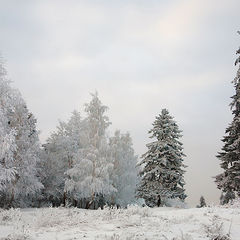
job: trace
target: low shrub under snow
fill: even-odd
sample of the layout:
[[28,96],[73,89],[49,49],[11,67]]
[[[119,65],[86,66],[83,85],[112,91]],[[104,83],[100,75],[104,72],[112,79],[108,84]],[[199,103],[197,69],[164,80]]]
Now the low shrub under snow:
[[233,205],[226,207],[213,207],[186,209],[172,208],[163,207],[157,208],[141,207],[132,205],[124,209],[120,209],[112,207],[106,207],[102,210],[89,210],[73,208],[54,208],[28,209],[18,210],[20,209],[0,210],[0,240],[54,240],[81,239],[114,240],[201,240],[205,239],[216,240],[239,240],[240,232],[240,215],[237,209]]

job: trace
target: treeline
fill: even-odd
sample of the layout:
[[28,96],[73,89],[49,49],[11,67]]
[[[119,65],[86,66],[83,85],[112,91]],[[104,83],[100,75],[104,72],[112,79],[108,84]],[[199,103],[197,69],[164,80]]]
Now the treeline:
[[[237,57],[235,64],[238,68],[236,76],[232,82],[234,84],[235,94],[231,97],[232,101],[230,105],[232,110],[233,120],[226,129],[226,134],[222,140],[223,144],[222,151],[218,153],[217,157],[220,161],[220,166],[223,170],[223,172],[215,177],[215,181],[218,187],[222,192],[220,199],[220,204],[225,204],[232,200],[236,197],[240,197],[240,48],[236,51]],[[240,34],[240,31],[237,32]]]
[[58,206],[61,204],[66,205],[66,203],[83,208],[94,208],[103,207],[105,204],[112,205],[126,206],[135,201],[135,192],[137,181],[137,156],[135,156],[132,144],[132,140],[129,133],[122,134],[118,129],[112,137],[107,136],[106,131],[111,123],[106,115],[107,107],[102,104],[98,97],[97,93],[91,95],[93,96],[91,102],[85,105],[86,118],[82,118],[79,112],[75,111],[72,114],[69,122],[60,122],[56,132],[54,132],[44,145],[44,159],[42,168],[45,175],[42,180],[44,186],[43,195],[44,197],[43,202],[47,200]]
[[[145,204],[151,207],[167,205],[174,206],[173,199],[183,203],[186,197],[184,176],[185,172],[183,145],[180,141],[182,134],[176,122],[167,109],[163,109],[155,119],[149,133],[152,140],[147,146],[147,152],[143,154],[139,163],[133,149],[130,133],[121,133],[118,129],[113,136],[107,136],[107,129],[111,123],[106,114],[108,108],[101,103],[97,93],[93,94],[90,102],[85,105],[85,118],[75,109],[67,122],[60,121],[55,132],[47,139],[46,143],[41,146],[36,127],[36,119],[28,109],[26,104],[18,90],[12,88],[6,76],[6,71],[0,62],[0,207],[38,207],[51,205],[56,206],[65,205],[96,209],[107,204],[123,207],[135,202],[139,198],[143,200]],[[233,82],[235,89],[235,93],[232,97],[231,107],[233,115],[233,120],[227,129],[224,137],[222,150],[218,155],[223,172],[215,177],[216,186],[222,191],[220,202],[224,205],[236,197],[240,197],[240,67]],[[240,66],[240,49],[237,50],[238,57],[234,65]],[[203,197],[200,201],[200,207],[207,205]]]
[[106,131],[111,123],[106,115],[107,107],[102,104],[97,94],[92,94],[92,100],[85,107],[86,118],[82,118],[79,112],[74,111],[68,122],[60,122],[56,130],[47,141],[47,143],[41,146],[36,128],[36,119],[28,109],[19,91],[11,87],[10,83],[6,77],[6,72],[1,63],[0,68],[0,187],[0,207],[39,207],[51,204],[54,206],[67,205],[65,204],[87,208],[96,208],[101,207],[106,204],[125,206],[135,201],[135,192],[137,181],[137,157],[134,153],[131,137],[129,133],[121,133],[118,129],[113,136],[108,137]]

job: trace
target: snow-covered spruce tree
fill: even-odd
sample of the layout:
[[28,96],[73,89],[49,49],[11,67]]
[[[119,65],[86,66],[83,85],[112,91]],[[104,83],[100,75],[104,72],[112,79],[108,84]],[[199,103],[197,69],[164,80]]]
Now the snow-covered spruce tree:
[[157,139],[147,145],[148,151],[142,156],[143,160],[138,164],[144,168],[140,172],[141,180],[137,190],[137,197],[143,198],[148,206],[156,206],[160,198],[163,205],[164,203],[164,199],[171,198],[178,198],[183,201],[186,197],[184,186],[185,184],[183,176],[185,172],[184,167],[186,167],[183,163],[183,156],[184,158],[182,143],[178,140],[182,136],[177,124],[169,114],[168,110],[163,109],[160,115],[156,117],[156,119],[153,124],[153,128],[148,132],[151,134],[151,138]]
[[206,203],[205,199],[202,195],[200,198],[200,205],[197,205],[197,209],[198,208],[206,207],[207,206]]
[[18,91],[12,88],[6,78],[5,71],[1,65],[0,76],[0,134],[0,193],[2,205],[15,206],[22,206],[32,204],[31,202],[34,198],[36,193],[40,191],[43,186],[39,181],[37,165],[40,160],[39,156],[40,152],[40,146],[38,137],[38,133],[36,130],[36,120],[31,112],[29,112],[23,99]]
[[84,204],[86,208],[90,208],[93,203],[96,208],[95,205],[99,203],[99,199],[116,191],[111,182],[109,176],[113,166],[110,160],[106,134],[106,130],[110,123],[108,118],[105,114],[107,107],[102,104],[98,97],[97,93],[92,94],[92,99],[90,103],[85,105],[85,110],[87,114],[86,123],[87,121],[87,144],[76,153],[73,159],[72,168],[66,171],[67,179],[65,183],[65,190],[77,201],[81,201],[80,205]]
[[224,193],[222,191],[220,198],[220,204],[223,205],[230,203],[236,198],[235,193],[232,191],[228,191]]
[[238,67],[237,74],[233,82],[235,89],[235,93],[232,97],[232,103],[230,104],[233,116],[233,120],[229,127],[226,130],[226,134],[223,138],[224,145],[221,152],[217,156],[220,161],[221,161],[220,165],[224,172],[216,176],[215,179],[218,189],[222,190],[224,193],[228,193],[229,196],[233,196],[235,192],[240,197],[240,47],[237,52],[238,57],[235,63]]
[[132,144],[132,140],[129,133],[121,134],[120,131],[115,131],[114,136],[110,138],[109,142],[110,148],[110,152],[112,160],[113,166],[113,170],[111,173],[110,178],[112,179],[113,185],[117,190],[117,192],[114,192],[109,200],[110,203],[115,205],[116,204],[120,206],[125,207],[129,204],[133,203],[135,200],[135,193],[138,176],[137,175],[137,170],[136,166],[137,162],[137,157],[134,153],[134,150]]
[[206,207],[207,206],[206,203],[205,199],[202,195],[200,198],[200,207]]
[[45,173],[45,177],[43,182],[45,187],[44,192],[44,197],[45,202],[49,202],[55,205],[65,204],[66,196],[64,192],[65,181],[66,179],[65,172],[71,168],[72,168],[74,154],[80,149],[86,146],[86,125],[79,112],[75,110],[72,114],[69,121],[66,122],[60,121],[56,131],[52,133],[46,144],[44,144],[45,154],[45,160],[42,168]]

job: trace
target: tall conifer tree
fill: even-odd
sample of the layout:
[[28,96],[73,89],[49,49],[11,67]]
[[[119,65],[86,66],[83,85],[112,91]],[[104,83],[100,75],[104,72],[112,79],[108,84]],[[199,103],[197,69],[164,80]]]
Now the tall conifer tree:
[[142,157],[143,159],[139,165],[143,166],[143,170],[139,173],[142,178],[137,190],[137,196],[144,199],[148,206],[156,206],[158,199],[174,198],[178,198],[182,200],[186,198],[184,187],[185,184],[183,176],[184,172],[183,167],[186,167],[183,163],[183,157],[185,156],[183,153],[182,143],[178,140],[181,136],[181,132],[179,129],[177,124],[169,114],[168,110],[163,109],[160,115],[156,117],[156,119],[153,124],[153,128],[148,132],[153,135],[149,137],[157,139],[147,145],[148,150]]
[[217,156],[220,161],[221,161],[220,165],[224,172],[220,174],[215,177],[216,178],[215,182],[217,183],[217,187],[229,195],[232,195],[234,199],[234,191],[240,196],[240,47],[236,53],[238,56],[235,62],[235,65],[238,66],[237,74],[234,80],[232,81],[235,89],[235,93],[232,97],[231,108],[233,116],[233,120],[229,127],[226,130],[226,134],[222,140],[224,144],[221,152]]

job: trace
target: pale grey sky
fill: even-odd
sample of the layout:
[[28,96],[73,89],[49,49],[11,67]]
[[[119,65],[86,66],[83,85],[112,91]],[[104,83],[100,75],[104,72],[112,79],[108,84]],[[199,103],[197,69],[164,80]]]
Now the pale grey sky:
[[109,107],[108,115],[113,123],[109,132],[119,129],[131,132],[136,153],[141,156],[146,150],[145,145],[150,141],[147,133],[157,114],[164,108],[168,108],[183,131],[183,140],[186,157],[185,162],[188,166],[186,176],[187,202],[196,205],[201,195],[205,196],[207,202],[218,202],[219,192],[211,178],[220,172],[219,163],[215,156],[222,146],[221,139],[232,118],[229,107],[230,97],[233,93],[232,81],[236,73],[236,67],[234,67],[235,53],[240,44],[240,38],[236,33],[240,28],[239,14],[240,0],[171,0],[167,1],[155,0],[90,0],[86,1],[76,0],[34,0],[0,0],[0,47],[1,55],[5,59],[9,77],[13,82],[13,86],[19,88],[30,109],[38,119],[38,127],[41,131],[42,143],[54,131],[59,119],[67,120],[74,109],[82,110],[82,105],[90,100],[89,92],[97,90],[103,103]]

